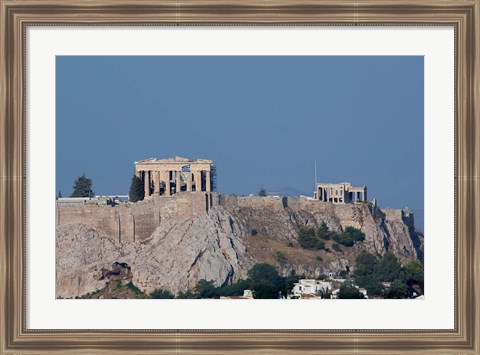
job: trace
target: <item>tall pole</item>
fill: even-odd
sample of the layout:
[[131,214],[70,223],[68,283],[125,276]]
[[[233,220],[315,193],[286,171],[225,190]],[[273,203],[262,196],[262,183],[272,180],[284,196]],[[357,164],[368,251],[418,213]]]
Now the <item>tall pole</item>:
[[315,177],[315,181],[314,183],[316,189],[317,177],[317,172],[316,159],[315,162],[315,171],[314,175]]

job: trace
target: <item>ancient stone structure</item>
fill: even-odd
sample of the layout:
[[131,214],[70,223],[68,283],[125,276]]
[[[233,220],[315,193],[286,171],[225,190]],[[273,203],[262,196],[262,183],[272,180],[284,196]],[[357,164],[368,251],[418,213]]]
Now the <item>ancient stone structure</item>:
[[63,204],[57,202],[56,215],[56,226],[87,223],[102,236],[111,239],[119,243],[142,242],[149,238],[163,220],[189,220],[200,216],[204,216],[213,208],[218,205],[218,194],[214,192],[210,193],[204,192],[194,192],[190,193],[176,194],[169,198],[153,198],[140,203],[129,203],[113,205],[91,203],[87,204]]
[[179,157],[173,157],[175,158],[161,159],[152,158],[135,162],[135,174],[144,182],[145,190],[145,197],[165,195],[168,196],[183,191],[201,191],[210,192],[212,189],[212,167],[213,163],[211,160],[199,159],[195,160]]
[[[272,248],[279,243],[296,245],[298,226],[307,226],[317,228],[324,222],[332,232],[340,233],[348,227],[360,228],[365,235],[364,250],[372,254],[392,253],[403,263],[416,259],[423,260],[423,235],[415,230],[413,214],[406,211],[375,208],[370,204],[358,203],[321,203],[316,200],[299,197],[220,196],[216,193],[194,192],[176,194],[168,198],[155,198],[135,203],[119,204],[115,206],[99,205],[57,205],[56,265],[57,297],[75,297],[104,288],[107,282],[104,269],[111,270],[114,263],[126,263],[131,269],[132,283],[148,294],[158,287],[174,293],[194,288],[199,279],[215,280],[217,286],[249,277],[248,272],[256,262],[269,262],[272,255]],[[284,265],[279,265],[278,270],[282,276],[290,276],[293,269],[298,276],[304,274],[309,278],[319,278],[323,273],[335,275],[354,264],[355,254],[346,254],[341,257],[333,252],[322,253],[323,261],[306,262],[305,250],[301,250]],[[249,247],[248,243],[259,243],[268,247],[266,251]],[[252,237],[252,229],[256,231],[267,238]],[[208,206],[206,195],[211,195],[212,206]]]
[[350,203],[363,202],[367,201],[367,186],[357,187],[352,187],[349,182],[345,182],[336,184],[326,183],[316,183],[316,189],[314,193],[314,198],[319,200],[323,202],[330,202],[336,204]]

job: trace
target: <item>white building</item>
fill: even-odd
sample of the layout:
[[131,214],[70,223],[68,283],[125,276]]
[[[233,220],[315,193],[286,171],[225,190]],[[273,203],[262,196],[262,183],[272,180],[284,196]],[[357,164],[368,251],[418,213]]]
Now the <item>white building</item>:
[[329,291],[333,288],[331,282],[319,281],[312,279],[302,279],[297,283],[295,283],[292,292],[295,297],[300,297],[308,295],[314,295],[318,294],[322,292]]
[[368,293],[366,289],[365,288],[361,288],[357,287],[358,290],[359,288],[359,292],[363,294],[366,300],[367,299],[370,297],[368,297]]
[[352,203],[367,202],[367,186],[357,187],[353,187],[349,182],[337,183],[320,183],[316,182],[316,189],[313,198],[320,201],[324,202],[328,202],[336,204]]

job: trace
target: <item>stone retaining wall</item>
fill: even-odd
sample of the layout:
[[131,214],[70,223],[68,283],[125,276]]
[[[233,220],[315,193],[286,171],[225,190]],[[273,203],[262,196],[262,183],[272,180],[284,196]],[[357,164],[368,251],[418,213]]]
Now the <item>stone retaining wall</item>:
[[163,219],[174,218],[178,220],[187,219],[206,214],[210,208],[218,205],[218,194],[201,192],[178,193],[172,196],[162,196],[135,203],[124,203],[113,206],[92,204],[80,205],[56,205],[56,226],[81,223],[91,225],[102,237],[106,237],[118,243],[141,242],[150,238],[153,232],[160,224]]

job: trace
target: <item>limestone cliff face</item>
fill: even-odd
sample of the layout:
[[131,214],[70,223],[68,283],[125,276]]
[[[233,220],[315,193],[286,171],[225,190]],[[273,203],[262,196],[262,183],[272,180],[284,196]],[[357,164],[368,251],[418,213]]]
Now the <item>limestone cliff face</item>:
[[56,291],[57,297],[73,297],[82,295],[103,288],[108,280],[101,277],[102,269],[108,269],[116,261],[122,259],[122,252],[120,247],[115,245],[110,239],[100,237],[96,231],[86,224],[74,224],[58,227],[56,233]]
[[213,210],[201,217],[194,217],[190,219],[180,219],[172,218],[165,220],[157,227],[148,240],[120,244],[100,235],[86,224],[68,224],[57,227],[56,249],[57,257],[56,267],[57,277],[57,296],[69,298],[82,295],[103,288],[108,280],[101,277],[115,262],[128,263],[132,272],[132,282],[143,291],[149,293],[158,287],[175,293],[193,288],[200,279],[215,280],[218,285],[226,284],[241,278],[246,278],[247,271],[254,263],[249,257],[244,243],[230,216],[221,210]]
[[200,279],[215,280],[218,285],[227,284],[242,277],[246,279],[246,273],[253,263],[247,254],[245,245],[230,216],[222,210],[211,210],[209,214],[202,217],[196,217],[179,222],[173,219],[167,220],[156,229],[149,241],[141,244],[130,243],[123,248],[127,255],[124,259],[132,267],[133,281],[137,287],[149,293],[158,287],[175,293],[182,290],[192,289]]
[[374,208],[371,204],[341,204],[337,205],[299,198],[283,198],[265,197],[265,204],[259,197],[239,197],[227,196],[224,208],[239,221],[242,231],[242,235],[248,235],[250,228],[262,233],[287,242],[296,242],[298,226],[305,226],[319,227],[322,222],[326,223],[330,230],[340,232],[349,226],[361,229],[365,234],[366,238],[363,245],[367,251],[373,254],[383,254],[388,251],[393,253],[402,261],[414,259],[423,259],[423,235],[414,228],[413,213],[398,210]]
[[[252,239],[266,241],[261,250],[288,245],[297,252],[296,257],[278,266],[280,271],[285,275],[294,269],[297,273],[316,277],[326,269],[336,272],[343,270],[347,264],[352,268],[355,254],[363,250],[376,254],[382,254],[388,251],[394,253],[402,262],[423,257],[423,235],[415,230],[412,215],[400,210],[381,210],[367,204],[356,204],[336,205],[298,198],[250,197],[221,196],[214,194],[204,197],[202,193],[187,193],[176,196],[159,198],[148,201],[114,207],[102,206],[60,207],[57,212],[61,223],[57,224],[56,248],[57,297],[76,297],[105,287],[108,278],[104,277],[115,262],[128,264],[132,282],[147,294],[158,287],[175,293],[193,288],[199,279],[215,280],[218,286],[246,278],[248,270],[256,263],[269,261],[249,246]],[[339,232],[349,225],[359,228],[367,235],[365,241],[342,253],[330,252],[322,263],[315,264],[302,257],[309,253],[298,247],[296,232],[299,227],[305,225],[318,227],[324,221],[330,229]]]

